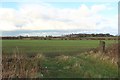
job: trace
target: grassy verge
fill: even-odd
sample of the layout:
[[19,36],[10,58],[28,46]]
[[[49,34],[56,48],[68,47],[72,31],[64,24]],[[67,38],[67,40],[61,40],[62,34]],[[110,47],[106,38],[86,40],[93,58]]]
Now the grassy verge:
[[[100,57],[99,54],[89,54],[83,53],[76,56],[69,56],[63,55],[57,56],[53,58],[44,56],[44,55],[39,54],[33,57],[28,57],[20,58],[18,56],[16,61],[14,57],[13,58],[13,62],[12,60],[10,65],[9,63],[9,69],[5,68],[7,67],[9,62],[8,62],[10,58],[7,57],[7,59],[5,58],[3,58],[4,63],[4,68],[3,73],[5,78],[7,74],[5,73],[11,73],[13,74],[8,76],[12,77],[24,77],[41,78],[104,78],[102,77],[106,78],[117,77],[118,75],[117,65],[116,63],[112,63],[111,60],[107,59],[102,59],[100,58],[105,58],[105,55],[104,57]],[[12,67],[13,64],[16,67]],[[19,66],[22,65],[24,66]],[[8,61],[5,61],[6,60]],[[21,71],[22,70],[24,71]],[[22,74],[24,75],[21,75]]]

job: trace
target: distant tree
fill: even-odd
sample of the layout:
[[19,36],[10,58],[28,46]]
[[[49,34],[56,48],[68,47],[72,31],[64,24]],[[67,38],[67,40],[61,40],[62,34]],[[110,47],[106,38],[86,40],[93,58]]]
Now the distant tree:
[[24,37],[20,35],[20,36],[17,37],[20,39],[22,39]]

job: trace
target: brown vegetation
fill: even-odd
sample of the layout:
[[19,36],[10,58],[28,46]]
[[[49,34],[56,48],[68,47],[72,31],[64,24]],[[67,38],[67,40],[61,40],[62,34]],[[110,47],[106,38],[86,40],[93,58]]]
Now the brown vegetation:
[[119,63],[119,60],[118,60],[120,56],[119,54],[120,48],[119,46],[120,44],[118,46],[118,43],[113,43],[115,44],[112,44],[108,46],[105,47],[105,51],[104,52],[99,49],[101,48],[98,47],[94,49],[91,49],[91,51],[87,53],[91,53],[93,55],[98,55],[99,57],[108,59],[112,61],[112,63]]
[[40,62],[43,60],[38,57],[39,56],[35,57],[32,57],[32,58],[25,56],[17,56],[15,55],[11,56],[3,55],[2,59],[2,63],[3,67],[2,68],[2,77],[5,78],[36,78],[37,77],[37,73],[39,73],[42,75],[38,77],[43,77],[43,73],[46,71],[44,67],[42,67],[40,63]]

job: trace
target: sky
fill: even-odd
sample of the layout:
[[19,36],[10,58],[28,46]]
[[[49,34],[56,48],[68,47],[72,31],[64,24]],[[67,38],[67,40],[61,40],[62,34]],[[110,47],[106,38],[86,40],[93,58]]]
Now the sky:
[[64,0],[40,0],[23,0],[19,1],[13,0],[1,0],[0,3],[0,31],[2,31],[3,36],[29,35],[35,35],[39,36],[46,35],[60,35],[72,33],[108,33],[116,35],[118,34],[118,4],[117,0],[104,0],[106,1],[95,0],[91,1],[91,2],[87,0],[70,0],[72,1]]

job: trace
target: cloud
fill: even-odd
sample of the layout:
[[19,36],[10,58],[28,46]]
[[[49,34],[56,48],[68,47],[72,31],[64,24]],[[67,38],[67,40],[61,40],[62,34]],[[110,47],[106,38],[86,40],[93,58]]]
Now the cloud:
[[97,13],[101,11],[106,10],[108,7],[104,5],[94,5],[94,7],[93,5],[91,9],[93,13]]
[[84,4],[83,4],[78,8],[65,8],[61,9],[53,7],[47,4],[42,4],[44,3],[38,4],[39,3],[34,4],[30,3],[32,4],[22,4],[18,9],[6,8],[0,8],[0,30],[4,31],[17,30],[76,30],[74,29],[83,30],[92,30],[103,29],[105,27],[112,26],[116,26],[115,24],[117,23],[115,19],[117,18],[114,18],[114,20],[110,18],[107,18],[103,15],[99,13],[106,10],[109,10],[106,5],[94,5],[90,7],[89,7]]
[[0,29],[1,31],[5,31],[14,30],[18,28],[16,27],[14,22],[15,22],[16,17],[15,16],[15,10],[13,9],[7,8],[3,9],[5,8],[0,8]]

